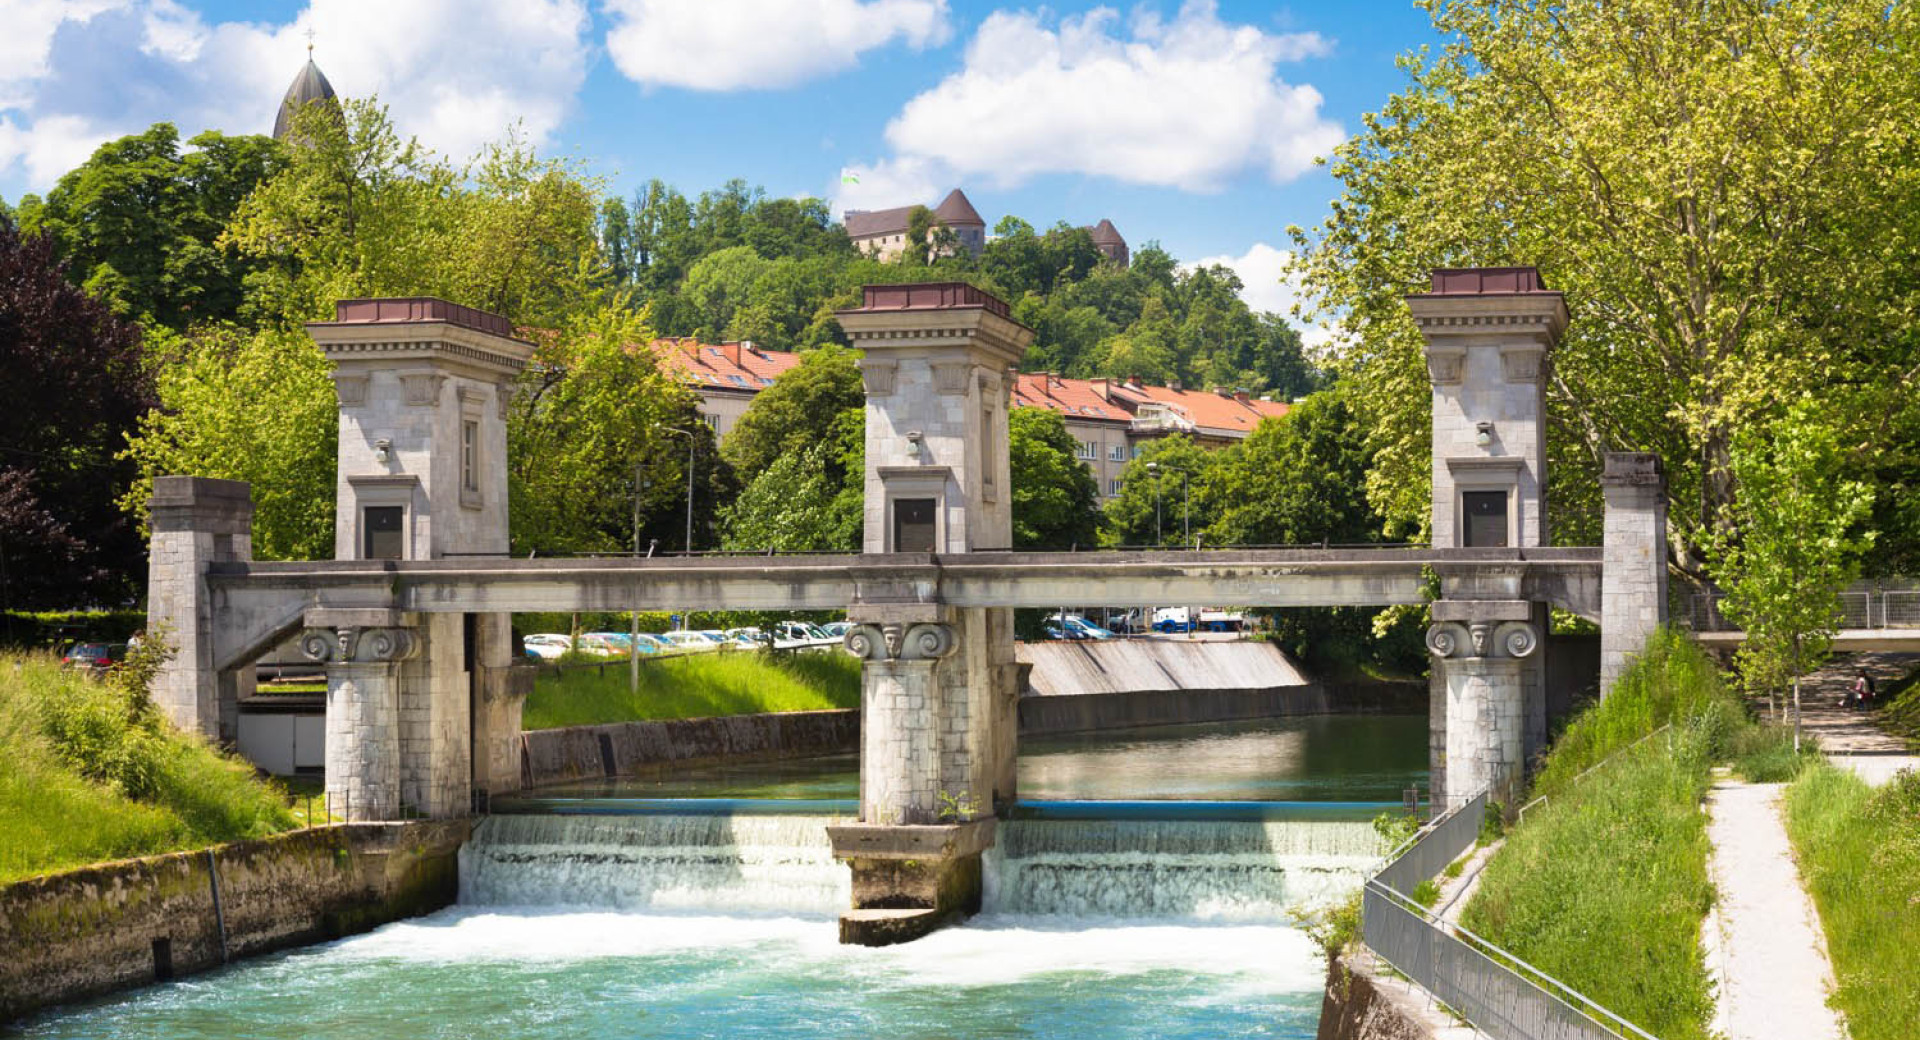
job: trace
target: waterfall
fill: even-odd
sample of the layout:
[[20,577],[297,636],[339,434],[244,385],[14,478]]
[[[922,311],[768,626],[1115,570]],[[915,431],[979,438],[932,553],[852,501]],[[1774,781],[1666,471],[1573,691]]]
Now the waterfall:
[[[1362,874],[1385,851],[1369,823],[1307,821],[1003,820],[985,862],[987,911],[1081,918],[1193,918],[1284,922],[1290,909],[1336,900],[1356,889]],[[818,816],[580,816],[524,815],[487,818],[460,854],[461,903],[473,905],[551,906],[836,914],[850,905],[850,870],[833,859],[825,828],[832,820]]]
[[460,853],[460,900],[463,904],[598,907],[628,910],[677,909],[834,914],[851,905],[849,868],[834,860],[825,832],[829,818],[801,816],[526,816],[490,816]]
[[1002,823],[995,847],[987,852],[987,905],[994,912],[1080,917],[1193,917],[1230,920],[1286,920],[1291,909],[1324,904],[1350,894],[1385,850],[1371,824],[1346,822],[1110,821],[1015,821]]

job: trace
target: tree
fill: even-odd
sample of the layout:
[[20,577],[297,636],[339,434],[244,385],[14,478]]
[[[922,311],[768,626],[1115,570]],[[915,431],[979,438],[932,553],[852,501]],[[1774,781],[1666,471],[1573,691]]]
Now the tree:
[[652,338],[639,319],[615,299],[593,312],[576,316],[542,340],[508,414],[508,459],[514,553],[619,552],[632,548],[637,495],[642,547],[649,537],[676,551],[683,546],[688,457],[685,437],[663,432],[670,427],[696,435],[695,466],[705,462],[709,472],[695,474],[696,545],[709,544],[715,493],[723,493],[731,479],[712,470],[717,460],[708,428],[693,420],[691,395],[658,371],[653,353],[639,346]]
[[1217,475],[1221,467],[1230,465],[1240,448],[1208,449],[1184,434],[1174,434],[1145,444],[1123,470],[1121,493],[1106,504],[1107,537],[1118,545],[1191,545],[1188,530],[1205,536],[1222,508]]
[[829,436],[803,450],[784,453],[751,480],[728,511],[726,545],[731,550],[860,552],[864,533],[864,408],[840,412],[830,427]]
[[1223,461],[1218,476],[1223,507],[1208,532],[1211,539],[1228,544],[1301,545],[1318,543],[1351,544],[1378,541],[1382,523],[1365,496],[1365,478],[1371,459],[1364,430],[1342,395],[1323,391],[1295,404],[1283,418],[1263,420],[1237,451]]
[[9,221],[0,217],[0,369],[14,388],[0,414],[0,607],[67,607],[124,602],[143,554],[132,525],[113,506],[133,478],[132,468],[114,457],[121,438],[152,401],[152,383],[142,366],[140,330],[115,316],[106,304],[71,284],[48,233],[24,235]]
[[1795,402],[1775,423],[1746,426],[1735,435],[1730,452],[1731,470],[1740,492],[1729,512],[1731,523],[1711,547],[1717,573],[1728,593],[1723,609],[1747,634],[1738,656],[1754,684],[1791,680],[1796,748],[1799,740],[1800,678],[1826,659],[1841,610],[1840,592],[1859,574],[1860,559],[1873,537],[1859,528],[1872,508],[1873,494],[1864,483],[1844,477],[1844,455],[1823,403],[1808,397]]
[[1532,2],[1427,0],[1445,49],[1404,59],[1412,82],[1333,155],[1331,169],[1343,191],[1316,234],[1292,229],[1311,306],[1339,314],[1347,334],[1337,362],[1377,449],[1368,493],[1395,531],[1424,532],[1430,503],[1426,376],[1419,337],[1402,301],[1437,266],[1533,264],[1566,296],[1573,321],[1553,363],[1547,401],[1555,538],[1589,542],[1598,536],[1598,474],[1605,451],[1656,450],[1669,462],[1672,521],[1685,547],[1679,563],[1695,575],[1735,496],[1729,449],[1736,431],[1777,411],[1788,396],[1811,390],[1860,423],[1859,407],[1893,400],[1849,388],[1908,386],[1916,375],[1911,299],[1920,244],[1910,233],[1920,202],[1911,114],[1920,95],[1920,11],[1870,0],[1794,0],[1764,4],[1705,4],[1681,16],[1659,0]]
[[194,137],[183,155],[173,124],[161,122],[142,132],[102,144],[85,163],[62,176],[44,200],[34,205],[28,229],[50,232],[76,281],[126,316],[147,318],[177,330],[196,322],[230,320],[241,304],[244,277],[254,264],[217,241],[232,215],[253,188],[279,170],[285,150],[271,138],[253,135],[229,136],[210,131]]
[[1016,408],[1008,413],[1011,502],[1014,547],[1023,549],[1085,547],[1097,544],[1100,522],[1097,481],[1087,467],[1075,457],[1076,443],[1059,412],[1040,408]]
[[834,425],[848,409],[864,409],[865,397],[862,381],[852,353],[836,347],[825,347],[806,353],[798,364],[755,397],[720,449],[738,474],[756,475],[771,468],[781,457],[804,454],[832,438]]

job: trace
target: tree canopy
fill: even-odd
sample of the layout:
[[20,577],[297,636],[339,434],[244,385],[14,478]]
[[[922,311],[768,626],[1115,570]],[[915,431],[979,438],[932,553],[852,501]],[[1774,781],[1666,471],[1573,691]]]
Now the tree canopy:
[[1736,431],[1811,393],[1843,433],[1848,467],[1873,465],[1895,449],[1886,417],[1910,413],[1916,364],[1920,194],[1912,113],[1920,96],[1915,7],[1862,0],[1791,0],[1761,5],[1714,2],[1681,10],[1654,0],[1508,3],[1503,0],[1424,0],[1446,45],[1403,61],[1411,82],[1334,154],[1330,170],[1342,185],[1329,218],[1313,232],[1294,230],[1310,300],[1347,329],[1336,363],[1376,451],[1368,495],[1394,531],[1424,532],[1429,504],[1427,385],[1417,332],[1402,301],[1437,266],[1537,264],[1549,286],[1564,291],[1573,320],[1551,368],[1548,407],[1554,539],[1590,545],[1599,541],[1597,475],[1605,451],[1656,450],[1667,460],[1680,565],[1693,574],[1739,492],[1730,454]]
[[153,402],[152,382],[143,365],[139,329],[73,283],[50,233],[25,234],[0,216],[0,368],[13,388],[0,412],[0,599],[0,607],[67,607],[84,604],[115,605],[130,597],[141,569],[142,547],[132,524],[114,509],[114,500],[131,482],[134,468],[116,458],[121,436]]

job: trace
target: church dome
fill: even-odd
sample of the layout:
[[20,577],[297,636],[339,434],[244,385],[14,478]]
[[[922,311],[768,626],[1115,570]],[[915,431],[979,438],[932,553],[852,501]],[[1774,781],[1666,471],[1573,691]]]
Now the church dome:
[[274,123],[273,138],[284,141],[290,132],[294,114],[307,104],[318,101],[336,102],[336,93],[330,83],[314,62],[311,57],[289,87],[280,105]]

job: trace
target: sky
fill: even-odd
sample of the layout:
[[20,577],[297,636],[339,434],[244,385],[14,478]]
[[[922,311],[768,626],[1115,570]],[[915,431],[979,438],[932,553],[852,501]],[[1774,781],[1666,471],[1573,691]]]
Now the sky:
[[1133,246],[1156,240],[1183,262],[1224,262],[1240,272],[1249,304],[1285,313],[1293,296],[1281,280],[1288,226],[1318,224],[1338,186],[1314,158],[1325,155],[1406,82],[1395,57],[1439,40],[1411,0],[1275,3],[1210,0],[1107,6],[1073,0],[1028,7],[960,0],[0,0],[0,199],[46,190],[104,140],[171,120],[182,132],[269,133],[280,98],[306,59],[310,32],[314,59],[342,95],[380,97],[401,129],[447,155],[464,158],[517,123],[544,154],[574,157],[621,195],[656,177],[691,195],[740,177],[773,195],[825,197],[841,210],[934,202],[958,185],[991,225],[1010,213],[1038,227],[1111,219]]

